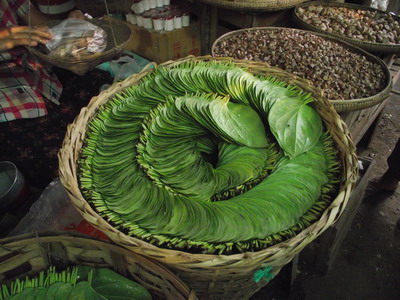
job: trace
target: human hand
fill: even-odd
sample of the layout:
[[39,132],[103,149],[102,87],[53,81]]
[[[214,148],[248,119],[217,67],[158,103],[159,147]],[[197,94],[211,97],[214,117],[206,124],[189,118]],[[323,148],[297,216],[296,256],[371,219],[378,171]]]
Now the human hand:
[[48,29],[45,27],[39,27],[31,28],[27,26],[14,26],[0,29],[0,52],[9,50],[15,47],[20,46],[31,46],[33,47],[39,44],[45,44],[52,38],[52,34],[46,31]]

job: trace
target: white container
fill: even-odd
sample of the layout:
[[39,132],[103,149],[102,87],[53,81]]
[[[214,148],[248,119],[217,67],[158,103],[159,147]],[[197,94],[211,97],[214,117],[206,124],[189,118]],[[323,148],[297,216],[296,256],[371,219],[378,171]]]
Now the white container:
[[164,30],[166,31],[170,31],[174,30],[174,16],[172,15],[168,15],[165,19],[164,26]]
[[179,13],[179,12],[175,14],[174,19],[174,27],[175,29],[179,29],[182,28],[182,13]]
[[149,0],[150,4],[150,8],[153,9],[151,8],[156,8],[156,0]]
[[142,0],[144,9],[144,11],[146,11],[150,9],[150,0]]
[[184,12],[182,16],[182,26],[184,27],[188,27],[190,23],[190,14],[188,12]]
[[150,16],[143,16],[143,27],[147,29],[151,29],[153,28],[153,24],[152,19]]
[[132,24],[136,25],[137,23],[137,15],[136,14],[132,14],[131,19],[131,24]]
[[144,8],[143,1],[141,0],[137,0],[139,1],[136,1],[132,4],[131,9],[135,14],[140,14],[144,12]]
[[143,19],[142,15],[136,15],[137,23],[137,24],[139,27],[143,27],[144,23],[143,25]]
[[163,4],[166,5],[170,5],[170,0],[163,0]]
[[156,7],[163,7],[164,5],[164,0],[156,0]]
[[154,30],[158,31],[162,31],[164,28],[164,20],[162,16],[160,15],[156,15],[152,17],[153,26]]

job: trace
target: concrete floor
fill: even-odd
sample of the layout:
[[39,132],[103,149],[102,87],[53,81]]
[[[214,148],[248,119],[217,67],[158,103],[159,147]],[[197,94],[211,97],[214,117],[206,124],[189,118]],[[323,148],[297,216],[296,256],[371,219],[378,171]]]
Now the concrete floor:
[[[373,199],[365,198],[360,206],[332,267],[325,275],[317,272],[309,260],[300,259],[298,275],[292,286],[290,282],[291,278],[291,265],[286,266],[268,285],[253,296],[252,300],[270,299],[281,300],[360,300],[396,300],[400,299],[400,229],[396,227],[396,223],[400,218],[400,186],[393,195],[380,195]],[[374,158],[375,162],[370,178],[378,177],[383,174],[387,167],[386,160],[400,135],[400,96],[389,101],[380,115],[370,138],[362,140],[357,147],[358,155]],[[399,85],[394,88],[399,90]],[[308,252],[307,248],[302,252]]]

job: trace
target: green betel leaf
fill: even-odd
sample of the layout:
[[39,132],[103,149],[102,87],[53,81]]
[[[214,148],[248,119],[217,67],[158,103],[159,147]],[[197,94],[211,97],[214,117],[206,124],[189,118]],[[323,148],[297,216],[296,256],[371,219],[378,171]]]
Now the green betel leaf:
[[224,136],[241,145],[256,148],[264,148],[268,146],[268,142],[263,124],[260,118],[256,112],[246,105],[234,103],[217,99],[212,101],[210,104],[210,115],[215,125]]
[[271,130],[284,152],[290,157],[295,157],[303,153],[308,151],[314,147],[318,141],[322,133],[322,122],[320,117],[316,111],[307,104],[303,103],[300,99],[293,97],[277,100],[271,108],[268,116],[268,120]]
[[68,294],[68,298],[64,298],[64,299],[69,300],[106,300],[111,299],[106,297],[100,293],[94,290],[89,282],[85,281],[82,281],[73,287],[69,295]]
[[112,300],[145,300],[152,299],[151,295],[144,287],[137,283],[126,278],[111,270],[107,269],[95,269],[93,272],[93,278],[91,284],[92,288],[98,293],[102,295],[105,299]]

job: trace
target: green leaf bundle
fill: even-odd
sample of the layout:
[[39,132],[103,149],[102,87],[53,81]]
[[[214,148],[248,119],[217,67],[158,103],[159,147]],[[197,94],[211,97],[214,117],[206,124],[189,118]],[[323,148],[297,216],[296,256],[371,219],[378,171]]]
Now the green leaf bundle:
[[324,129],[321,118],[312,105],[313,98],[299,89],[273,78],[254,75],[234,64],[192,61],[168,67],[160,67],[142,79],[139,84],[129,87],[106,103],[91,120],[79,162],[80,184],[84,196],[104,218],[128,234],[161,246],[213,253],[229,253],[259,250],[290,237],[316,220],[329,203],[337,180],[339,166],[331,136]]
[[0,300],[27,300],[31,299],[50,300],[59,299],[68,300],[149,300],[152,298],[149,292],[141,285],[124,277],[109,269],[93,269],[89,267],[79,266],[72,269],[68,269],[61,272],[57,272],[54,267],[48,268],[47,272],[41,271],[37,277],[21,280],[19,278],[7,285],[3,284],[0,291]]

